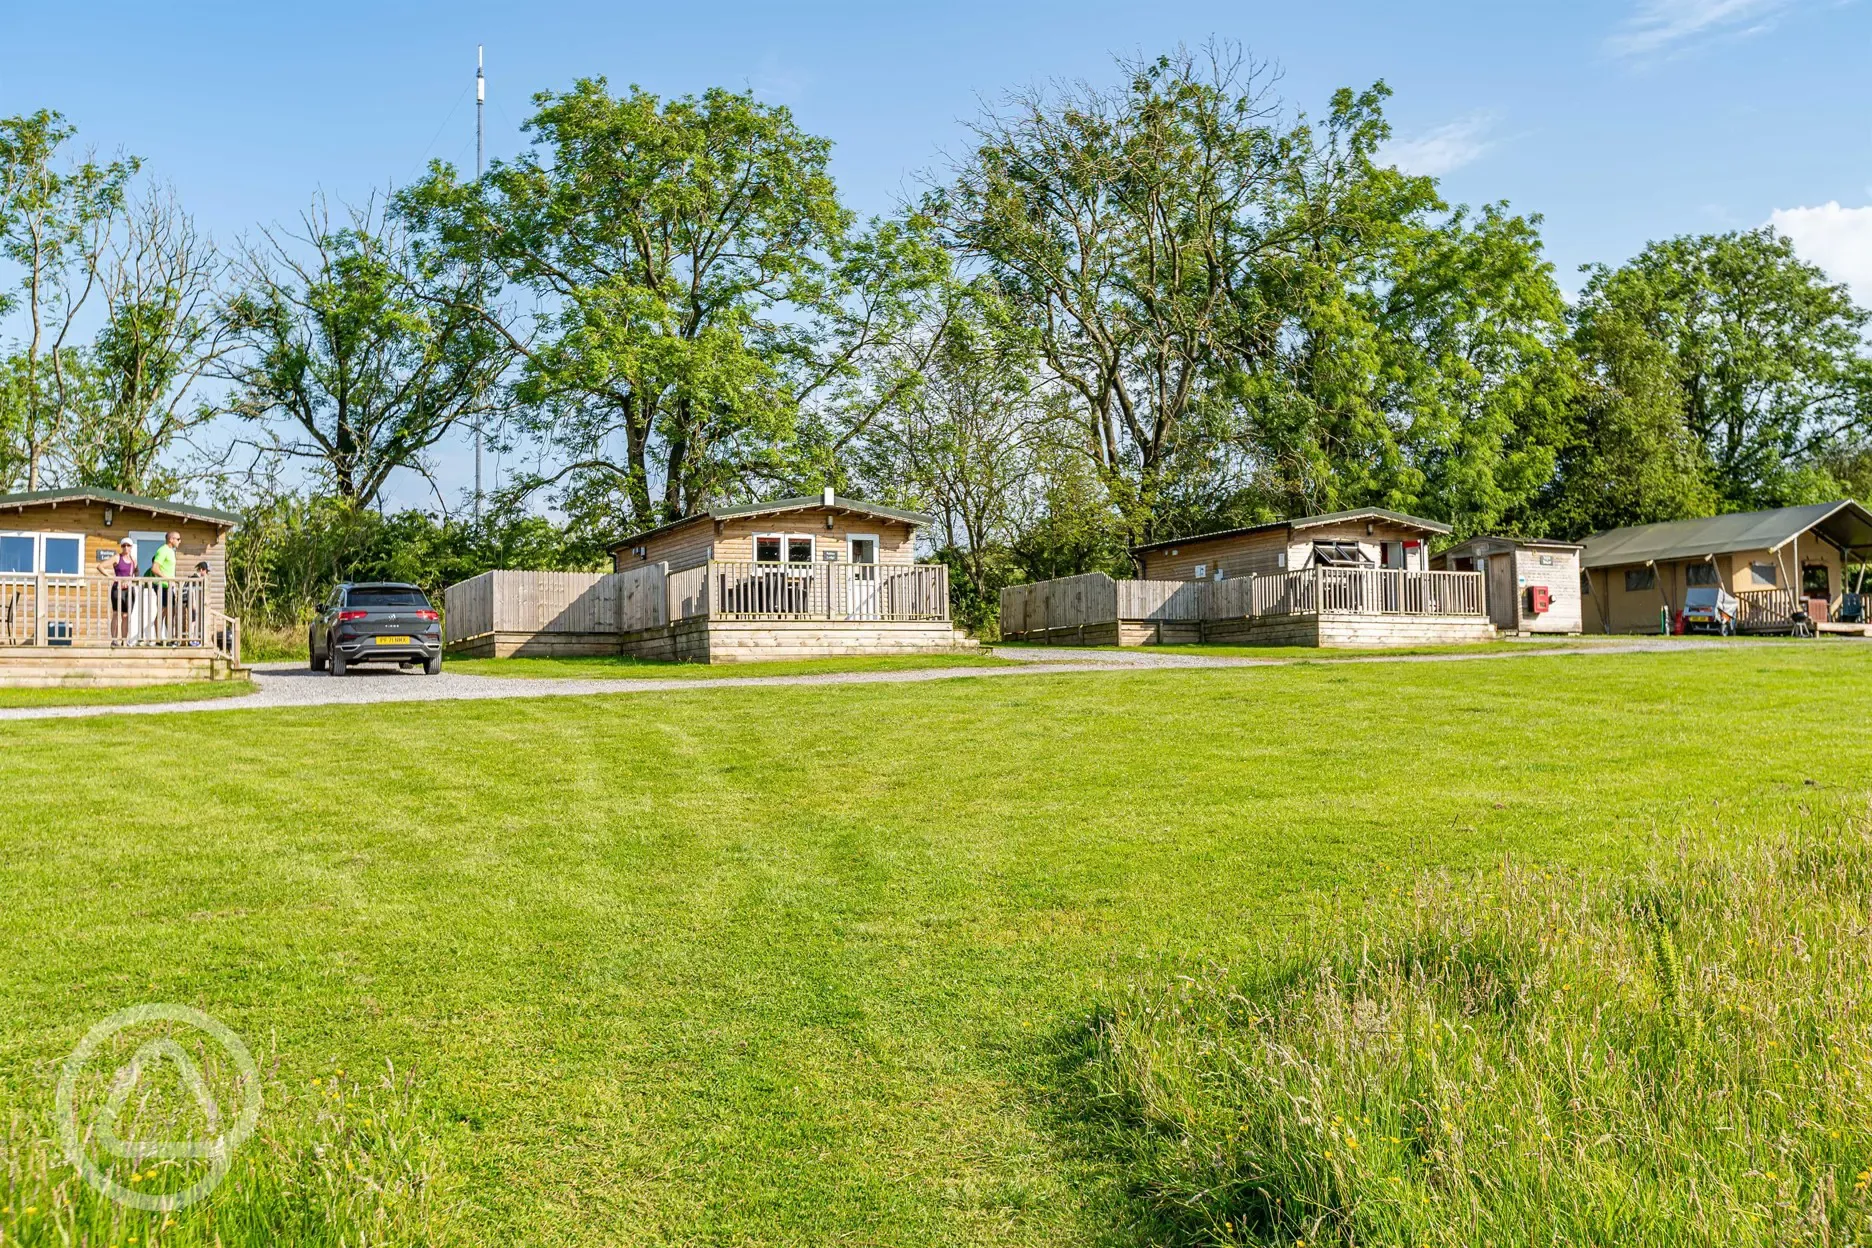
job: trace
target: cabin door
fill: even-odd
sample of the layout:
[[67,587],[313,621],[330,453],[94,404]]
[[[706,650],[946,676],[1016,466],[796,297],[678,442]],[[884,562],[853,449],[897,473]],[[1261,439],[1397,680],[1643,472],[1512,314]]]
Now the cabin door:
[[849,616],[853,619],[870,620],[879,618],[879,594],[878,537],[866,535],[853,535],[848,538],[849,560],[847,564]]
[[1485,571],[1485,590],[1490,620],[1498,629],[1511,631],[1519,628],[1516,607],[1518,589],[1514,555],[1510,553],[1498,553],[1489,557]]

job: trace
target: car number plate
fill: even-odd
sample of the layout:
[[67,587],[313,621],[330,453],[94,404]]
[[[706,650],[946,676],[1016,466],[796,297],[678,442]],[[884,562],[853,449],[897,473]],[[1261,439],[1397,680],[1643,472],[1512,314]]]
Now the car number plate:
[[375,645],[410,645],[412,640],[409,636],[396,636],[380,635],[375,638]]

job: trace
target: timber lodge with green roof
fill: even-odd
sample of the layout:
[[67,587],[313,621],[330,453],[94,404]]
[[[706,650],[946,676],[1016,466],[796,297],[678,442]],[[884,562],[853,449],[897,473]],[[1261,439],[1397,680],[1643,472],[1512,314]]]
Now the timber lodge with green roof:
[[[226,540],[240,518],[234,513],[189,502],[144,497],[111,490],[80,488],[0,494],[0,686],[126,686],[239,676],[238,622],[225,615]],[[156,556],[169,532],[179,534],[172,575],[161,575]],[[118,577],[116,564],[125,556],[135,564],[135,576]]]
[[476,656],[617,654],[723,663],[754,660],[949,651],[960,643],[950,621],[948,571],[944,565],[915,562],[916,533],[932,519],[919,513],[838,495],[829,487],[822,494],[719,507],[620,539],[610,547],[613,569],[607,574],[496,571],[448,588],[446,612],[450,653]]

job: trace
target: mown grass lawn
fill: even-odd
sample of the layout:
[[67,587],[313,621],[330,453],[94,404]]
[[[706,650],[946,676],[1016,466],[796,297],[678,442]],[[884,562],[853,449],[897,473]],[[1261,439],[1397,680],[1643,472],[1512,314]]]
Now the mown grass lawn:
[[986,650],[951,653],[885,656],[862,656],[724,664],[677,663],[618,656],[569,657],[565,658],[445,659],[446,671],[469,675],[550,679],[717,679],[725,677],[755,677],[952,668],[1008,666],[1010,660],[997,659]]
[[[1615,862],[1650,854],[1656,834],[1707,824],[1781,826],[1812,804],[1860,799],[1872,766],[1872,739],[1846,728],[1872,693],[1872,650],[1814,645],[1468,662],[1145,671],[882,686],[745,688],[664,694],[0,724],[0,1093],[17,1108],[8,1147],[15,1177],[39,1164],[57,1065],[96,1019],[143,1000],[189,1003],[246,1035],[274,1079],[263,1121],[305,1114],[304,1089],[338,1070],[414,1072],[425,1123],[446,1168],[435,1193],[456,1239],[474,1243],[1134,1244],[1147,1241],[1139,1197],[1064,1066],[1098,1012],[1140,979],[1213,962],[1242,967],[1274,955],[1325,911],[1429,869],[1499,860]],[[27,1242],[59,1242],[12,1207],[0,1229]],[[160,1243],[196,1242],[186,1210]]]
[[244,696],[255,691],[251,681],[243,679],[236,681],[203,681],[117,688],[58,687],[54,688],[0,688],[0,709],[14,708],[140,704],[202,700]]

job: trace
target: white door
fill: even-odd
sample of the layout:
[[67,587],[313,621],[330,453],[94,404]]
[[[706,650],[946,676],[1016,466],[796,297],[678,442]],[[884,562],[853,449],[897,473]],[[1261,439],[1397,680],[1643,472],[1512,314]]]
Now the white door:
[[867,620],[879,618],[878,537],[853,535],[848,538],[849,558],[847,573],[849,580],[848,602],[850,618]]

